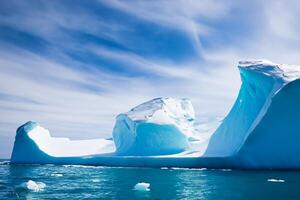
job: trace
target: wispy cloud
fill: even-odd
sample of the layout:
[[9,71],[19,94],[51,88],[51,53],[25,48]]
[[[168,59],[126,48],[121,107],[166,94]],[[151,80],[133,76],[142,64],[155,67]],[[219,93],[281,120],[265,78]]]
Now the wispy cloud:
[[104,3],[109,6],[131,14],[138,18],[164,26],[182,31],[186,33],[188,37],[192,40],[195,48],[201,57],[202,52],[202,48],[201,39],[202,34],[206,35],[213,31],[211,26],[207,25],[206,21],[219,19],[227,15],[230,11],[232,4],[227,1],[227,3],[218,1],[211,1],[207,0],[201,1],[184,1],[180,0],[172,1],[167,1],[163,0],[158,3],[154,3],[149,1],[131,2],[125,2],[117,0],[110,1],[108,0],[100,0],[100,2]]
[[299,42],[299,37],[300,25],[297,19],[298,19],[300,10],[300,2],[298,1],[289,1],[288,3],[284,1],[277,0],[272,2],[272,4],[265,4],[266,13],[267,17],[269,23],[268,24],[270,28],[270,32],[272,33],[276,36],[280,37],[284,39],[291,40],[295,41],[295,40]]

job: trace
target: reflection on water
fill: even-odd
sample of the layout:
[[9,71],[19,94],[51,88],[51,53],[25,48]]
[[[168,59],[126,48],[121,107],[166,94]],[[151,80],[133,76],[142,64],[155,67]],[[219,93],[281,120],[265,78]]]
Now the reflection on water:
[[[299,190],[300,182],[300,172],[249,171],[225,170],[168,169],[124,168],[94,167],[72,166],[36,165],[0,165],[0,199],[70,199],[81,199],[85,198],[90,199],[300,199],[300,194]],[[17,188],[18,186],[29,180],[46,183],[46,187],[41,191],[36,192]],[[133,190],[134,186],[140,182],[150,183],[151,190],[142,192]],[[269,181],[267,181],[272,179],[285,181]]]

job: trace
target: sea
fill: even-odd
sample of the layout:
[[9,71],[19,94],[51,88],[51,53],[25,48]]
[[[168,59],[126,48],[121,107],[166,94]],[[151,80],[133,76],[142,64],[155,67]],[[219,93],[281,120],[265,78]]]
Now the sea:
[[[180,199],[195,200],[193,199],[214,200],[225,199],[232,200],[237,199],[241,200],[266,199],[300,199],[300,171],[249,171],[225,169],[207,169],[203,168],[195,169],[169,168],[132,168],[70,165],[11,165],[8,160],[0,160],[0,199],[28,199],[32,200],[53,199],[65,200],[82,199],[148,199],[159,200]],[[148,183],[149,187],[145,190],[135,190],[135,186],[140,183]]]

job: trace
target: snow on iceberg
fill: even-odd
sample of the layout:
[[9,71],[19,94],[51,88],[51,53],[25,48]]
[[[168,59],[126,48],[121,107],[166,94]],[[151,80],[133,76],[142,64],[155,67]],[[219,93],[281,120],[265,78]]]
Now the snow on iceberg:
[[188,99],[157,98],[137,106],[129,111],[129,112],[118,115],[113,132],[113,137],[116,147],[116,151],[117,155],[154,155],[171,154],[181,152],[185,150],[189,147],[189,138],[192,138],[194,129],[193,126],[195,115],[193,107],[191,103]]
[[300,143],[300,67],[294,66],[275,64],[269,61],[247,61],[239,63],[239,67],[242,83],[238,96],[230,112],[224,119],[216,131],[210,133],[198,131],[195,127],[195,114],[189,99],[157,98],[142,104],[125,113],[118,115],[113,132],[113,141],[104,139],[83,141],[74,141],[64,138],[52,138],[47,131],[32,121],[18,128],[11,163],[43,163],[66,164],[97,165],[122,166],[165,167],[206,168],[247,168],[300,169]]

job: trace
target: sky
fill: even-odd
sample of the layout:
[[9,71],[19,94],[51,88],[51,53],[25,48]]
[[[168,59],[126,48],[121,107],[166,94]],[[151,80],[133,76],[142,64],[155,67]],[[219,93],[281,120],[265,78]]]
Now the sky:
[[53,136],[68,137],[72,139],[84,139],[104,137],[110,137],[115,120],[116,115],[152,98],[161,97],[190,98],[194,106],[197,116],[225,116],[234,102],[240,86],[240,80],[237,65],[239,60],[267,59],[277,63],[300,64],[300,22],[300,1],[294,0],[239,1],[219,0],[166,0],[144,1],[94,0],[89,1],[69,0],[31,0],[25,1],[12,0],[8,1],[0,1],[0,158],[9,158],[11,153],[17,127],[30,120],[39,122],[42,126],[48,129]]

